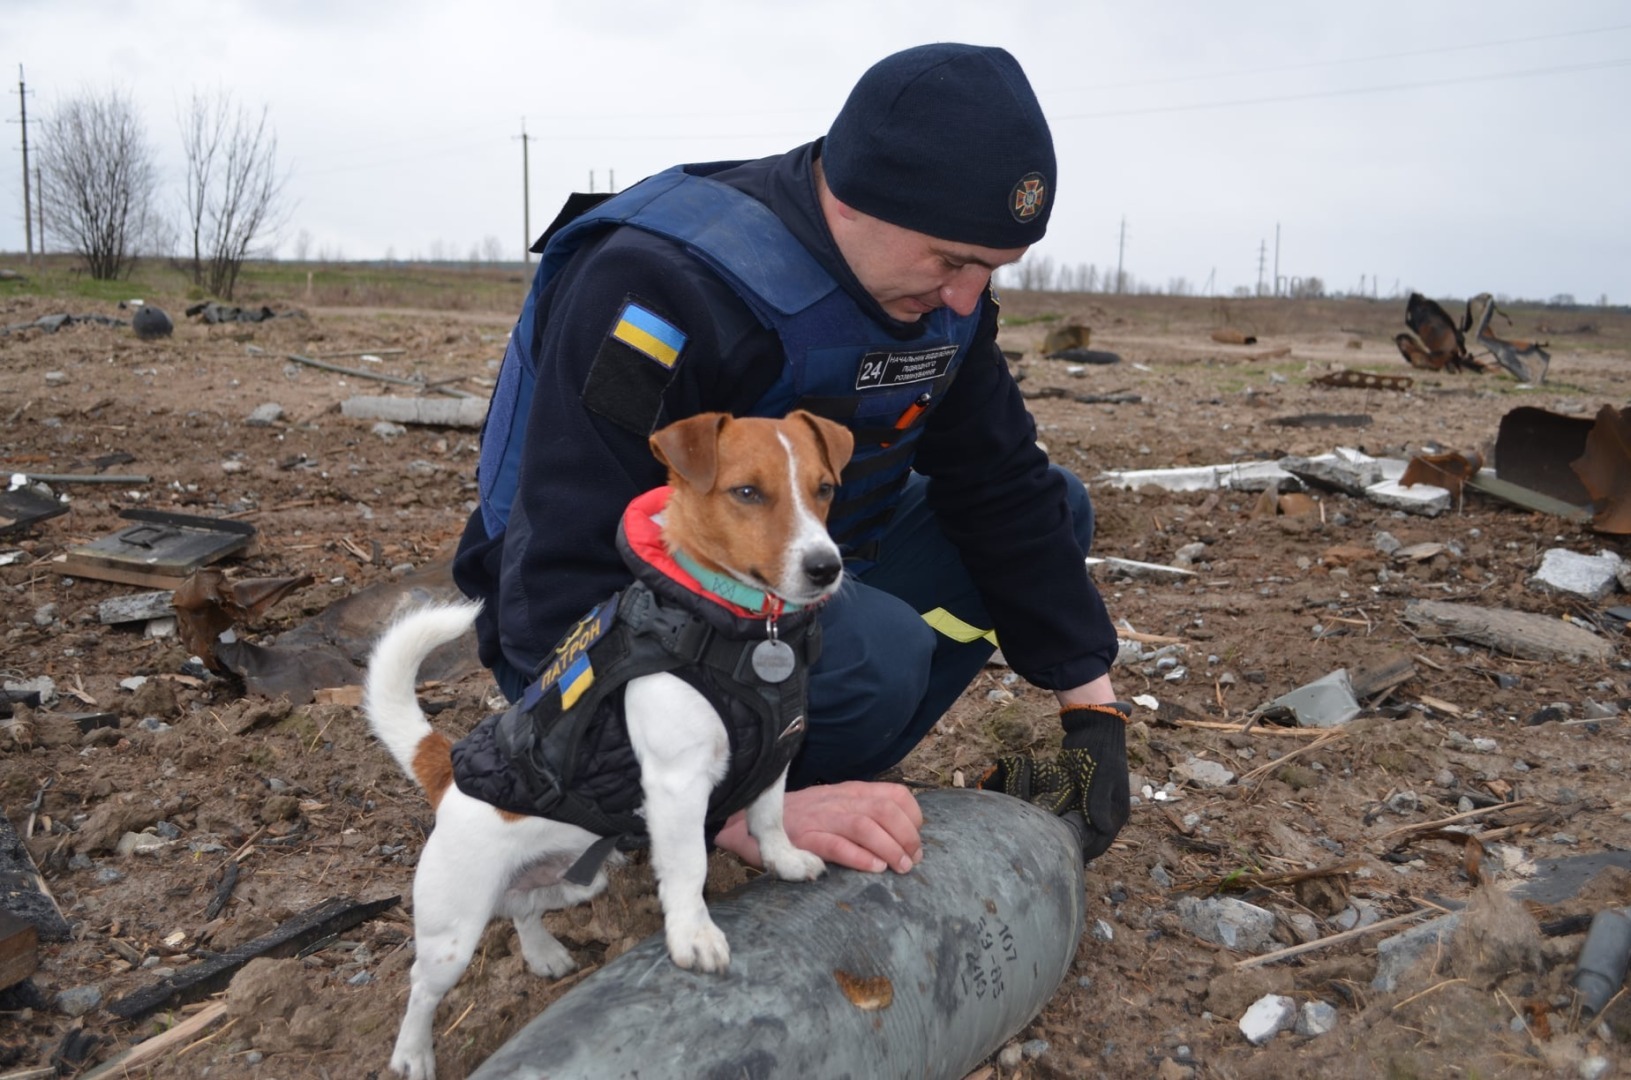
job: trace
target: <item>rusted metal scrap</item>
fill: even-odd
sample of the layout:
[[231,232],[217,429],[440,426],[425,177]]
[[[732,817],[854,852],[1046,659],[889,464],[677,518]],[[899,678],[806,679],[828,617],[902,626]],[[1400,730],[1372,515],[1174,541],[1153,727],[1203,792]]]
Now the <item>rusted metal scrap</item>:
[[1404,392],[1409,390],[1414,384],[1414,378],[1407,376],[1386,375],[1351,369],[1342,369],[1311,380],[1310,384],[1331,388],[1346,388],[1379,389]]
[[219,634],[236,625],[254,620],[296,590],[313,584],[313,576],[245,579],[229,582],[222,570],[206,568],[194,572],[175,590],[171,602],[177,617],[177,632],[184,645],[213,670],[224,673],[229,671],[215,655]]
[[1396,335],[1395,342],[1406,361],[1413,367],[1428,370],[1458,373],[1463,370],[1482,372],[1486,367],[1467,352],[1464,333],[1465,325],[1458,325],[1438,303],[1418,293],[1412,293],[1408,299],[1405,320],[1415,336],[1405,332]]
[[[1631,536],[1631,411],[1604,404],[1594,419],[1563,415],[1528,406],[1511,410],[1502,418],[1494,450],[1501,482],[1516,490],[1488,492],[1524,506],[1589,524],[1599,532]],[[1472,483],[1483,491],[1490,488],[1482,476]]]
[[1428,484],[1446,489],[1454,499],[1460,499],[1464,485],[1483,468],[1482,456],[1476,451],[1466,452],[1450,451],[1436,454],[1418,454],[1412,457],[1399,480],[1401,486],[1411,486],[1418,483]]
[[1473,332],[1477,342],[1487,348],[1501,366],[1522,382],[1538,384],[1544,383],[1551,357],[1545,348],[1546,342],[1510,341],[1497,336],[1488,328],[1492,317],[1498,313],[1511,325],[1511,318],[1500,311],[1490,294],[1483,293],[1469,300],[1462,329],[1474,328],[1472,313],[1474,304],[1482,303],[1483,307]]
[[1631,415],[1606,404],[1599,411],[1596,422],[1587,435],[1583,455],[1571,465],[1590,495],[1595,509],[1591,525],[1599,531],[1620,535],[1631,534]]

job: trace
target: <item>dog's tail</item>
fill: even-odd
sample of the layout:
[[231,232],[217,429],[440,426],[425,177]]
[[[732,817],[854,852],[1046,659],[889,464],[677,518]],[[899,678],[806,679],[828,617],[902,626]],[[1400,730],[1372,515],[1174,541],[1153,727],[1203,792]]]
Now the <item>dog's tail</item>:
[[379,639],[371,655],[365,685],[364,710],[374,735],[385,745],[401,768],[421,785],[434,803],[438,801],[452,779],[448,739],[432,730],[414,694],[420,664],[435,648],[462,635],[472,626],[481,606],[478,602],[427,606],[413,611],[394,622]]

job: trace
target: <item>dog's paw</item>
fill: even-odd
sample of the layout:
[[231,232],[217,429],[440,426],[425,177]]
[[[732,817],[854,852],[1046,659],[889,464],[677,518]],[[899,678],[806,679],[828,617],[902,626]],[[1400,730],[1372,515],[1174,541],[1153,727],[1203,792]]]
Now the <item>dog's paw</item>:
[[670,956],[679,967],[710,973],[724,972],[729,966],[729,944],[724,934],[708,919],[689,928],[672,928],[666,934]]
[[398,1046],[392,1056],[390,1064],[393,1071],[406,1080],[435,1080],[435,1058],[433,1050],[428,1047],[413,1049],[408,1049]]
[[773,859],[766,853],[766,862],[768,867],[779,879],[787,881],[812,881],[822,876],[826,868],[824,861],[818,856],[810,852],[789,845],[785,852],[779,852]]
[[542,978],[555,979],[565,976],[577,968],[577,962],[560,942],[551,937],[546,942],[530,943],[527,938],[522,938],[523,953],[529,972]]

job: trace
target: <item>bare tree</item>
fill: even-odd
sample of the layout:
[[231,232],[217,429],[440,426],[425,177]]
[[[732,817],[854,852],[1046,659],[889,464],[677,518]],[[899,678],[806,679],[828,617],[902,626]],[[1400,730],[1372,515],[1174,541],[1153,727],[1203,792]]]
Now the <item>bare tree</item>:
[[482,244],[483,257],[487,263],[497,263],[503,261],[504,251],[504,246],[501,240],[496,236],[489,234],[484,237]]
[[129,96],[115,89],[99,94],[87,91],[62,105],[43,122],[40,143],[41,203],[45,217],[64,246],[85,258],[90,276],[101,281],[127,276],[143,248],[155,235],[154,197],[156,178],[152,149]]
[[231,299],[243,264],[257,240],[276,230],[282,218],[282,192],[287,176],[277,171],[275,134],[268,129],[266,107],[254,118],[243,107],[233,107],[229,91],[207,95],[195,91],[185,114],[180,119],[187,174],[186,205],[188,237],[191,248],[191,270],[194,283],[223,299]]

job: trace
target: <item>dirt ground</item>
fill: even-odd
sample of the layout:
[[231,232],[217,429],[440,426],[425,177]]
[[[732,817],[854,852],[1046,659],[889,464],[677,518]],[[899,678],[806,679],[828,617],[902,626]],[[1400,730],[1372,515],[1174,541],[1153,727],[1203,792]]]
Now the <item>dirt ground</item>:
[[[1129,738],[1137,806],[1118,844],[1088,869],[1088,925],[1070,973],[1041,1014],[976,1077],[1598,1077],[1626,1069],[1631,1007],[1622,996],[1599,1023],[1582,1019],[1568,986],[1587,914],[1631,899],[1631,872],[1607,869],[1574,895],[1517,905],[1504,890],[1557,877],[1551,860],[1631,852],[1629,662],[1611,605],[1543,593],[1527,585],[1547,548],[1624,551],[1619,540],[1469,492],[1459,511],[1417,517],[1329,491],[1306,516],[1262,515],[1255,492],[1122,490],[1094,482],[1099,555],[1170,564],[1190,544],[1193,575],[1176,582],[1095,571],[1114,618],[1139,635],[1177,639],[1167,658],[1130,655],[1114,676],[1124,697],[1149,695]],[[257,527],[256,553],[222,563],[232,578],[311,574],[315,581],[240,629],[263,644],[349,596],[445,558],[472,504],[476,432],[414,425],[385,434],[338,411],[350,396],[413,391],[291,362],[289,353],[486,394],[515,309],[458,312],[318,307],[263,323],[206,326],[160,295],[177,326],[170,339],[140,342],[128,328],[88,324],[0,335],[0,465],[8,472],[144,474],[149,482],[57,485],[70,511],[1,540],[5,680],[52,679],[56,699],[0,725],[0,800],[72,930],[67,940],[41,942],[39,971],[0,999],[0,1075],[35,1075],[63,1054],[86,1069],[208,1007],[203,1001],[127,1023],[104,1007],[166,974],[250,940],[327,897],[404,900],[306,955],[252,967],[229,992],[227,1017],[131,1072],[162,1076],[363,1078],[383,1075],[408,988],[412,867],[432,815],[347,704],[309,704],[249,727],[242,686],[200,671],[177,639],[99,622],[100,602],[143,589],[59,574],[54,559],[127,524],[117,513],[134,505],[233,518]],[[1404,302],[1215,301],[1036,294],[1006,297],[1004,334],[1052,457],[1092,482],[1104,470],[1210,464],[1357,447],[1375,455],[1488,448],[1506,411],[1524,404],[1585,416],[1628,400],[1631,316],[1622,311],[1519,311],[1514,336],[1551,338],[1551,382],[1522,390],[1504,373],[1445,375],[1409,371],[1393,346]],[[1052,699],[993,665],[903,769],[915,785],[970,784],[996,753],[1057,745]],[[1432,907],[1464,911],[1463,928],[1385,990],[1374,988],[1378,942],[1405,926],[1362,933],[1275,964],[1240,968],[1253,953],[1203,940],[1184,919],[1179,901],[1223,893],[1274,912],[1273,949]],[[461,1078],[562,990],[526,973],[507,925],[493,924],[473,968],[443,1003],[437,1021],[440,1076]],[[1609,660],[1544,663],[1422,633],[1400,617],[1410,600],[1450,600],[1571,619],[1613,646]],[[1264,724],[1230,731],[1264,702],[1337,669],[1377,669],[1407,662],[1410,677],[1375,697],[1342,733],[1318,741]],[[576,958],[590,971],[657,927],[649,882],[636,866],[592,909],[551,917]],[[1334,1030],[1249,1044],[1236,1021],[1265,993],[1334,1006]],[[495,691],[477,671],[428,691],[438,728],[457,736],[483,716]],[[1120,363],[1077,367],[1038,354],[1044,332],[1078,319]],[[59,311],[129,317],[109,304],[0,293],[0,327]],[[1310,387],[1308,380],[1344,366],[1417,377],[1411,392]],[[1307,413],[1368,414],[1364,428],[1296,427],[1274,421]],[[59,713],[114,711],[119,727],[82,734]],[[1224,787],[1183,780],[1199,757],[1235,775]],[[1398,832],[1469,809],[1468,832]],[[1256,345],[1217,345],[1208,332],[1224,324],[1255,333]],[[222,911],[206,915],[229,863],[239,876]],[[127,831],[163,841],[134,855],[113,850]],[[716,855],[716,885],[741,881],[743,871]],[[265,402],[283,413],[264,427],[245,422]],[[1136,395],[1116,403],[1079,403],[1072,394]],[[1376,545],[1385,531],[1408,551],[1391,557]]]

